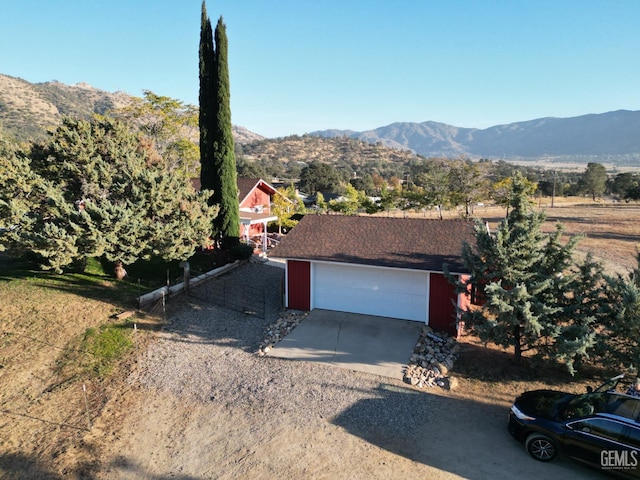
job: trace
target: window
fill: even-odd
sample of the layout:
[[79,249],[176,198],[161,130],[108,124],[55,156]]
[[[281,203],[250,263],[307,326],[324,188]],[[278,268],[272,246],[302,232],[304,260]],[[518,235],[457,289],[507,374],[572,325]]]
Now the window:
[[602,418],[591,418],[572,423],[570,426],[572,429],[603,438],[617,441],[621,438],[623,430],[625,429],[625,425],[616,421]]
[[633,427],[629,427],[625,432],[625,433],[621,439],[621,441],[635,448],[640,448],[640,429]]

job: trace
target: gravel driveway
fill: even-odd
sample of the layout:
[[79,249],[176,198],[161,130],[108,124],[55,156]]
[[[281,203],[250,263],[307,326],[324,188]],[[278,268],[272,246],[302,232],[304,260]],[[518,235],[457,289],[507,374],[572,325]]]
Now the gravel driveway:
[[[512,440],[506,430],[508,405],[492,403],[490,390],[485,398],[467,398],[464,378],[453,392],[415,390],[400,381],[320,364],[256,356],[256,351],[272,318],[262,319],[225,309],[202,301],[189,299],[175,306],[168,326],[140,357],[128,381],[132,388],[121,400],[131,406],[119,429],[103,428],[107,446],[98,478],[261,479],[283,478],[363,479],[456,478],[484,479],[595,478],[604,477],[569,460],[544,465],[529,458],[521,445]],[[256,265],[244,271],[255,281]]]

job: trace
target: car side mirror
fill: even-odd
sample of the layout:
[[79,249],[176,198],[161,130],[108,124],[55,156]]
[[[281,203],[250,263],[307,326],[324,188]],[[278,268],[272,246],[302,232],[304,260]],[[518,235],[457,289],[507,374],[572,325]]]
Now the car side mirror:
[[587,386],[586,389],[587,393],[593,393],[593,388],[591,386]]

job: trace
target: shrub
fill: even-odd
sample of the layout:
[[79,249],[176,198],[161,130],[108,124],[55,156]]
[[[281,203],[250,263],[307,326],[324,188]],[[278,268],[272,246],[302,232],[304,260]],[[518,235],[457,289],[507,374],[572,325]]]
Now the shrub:
[[229,249],[234,258],[240,260],[245,260],[250,258],[253,253],[253,249],[250,245],[244,244],[239,244]]

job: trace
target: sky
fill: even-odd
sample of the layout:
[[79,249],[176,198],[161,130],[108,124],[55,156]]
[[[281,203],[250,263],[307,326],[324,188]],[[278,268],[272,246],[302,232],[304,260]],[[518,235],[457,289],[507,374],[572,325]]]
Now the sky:
[[[222,15],[228,36],[232,122],[269,138],[329,129],[369,130],[393,123],[435,121],[466,128],[482,128],[545,117],[569,117],[623,109],[640,111],[640,0],[209,0],[206,6],[213,27]],[[201,0],[0,0],[0,73],[36,83],[56,80],[70,85],[85,82],[97,88],[140,96],[147,90],[197,106],[199,93],[198,58]]]

